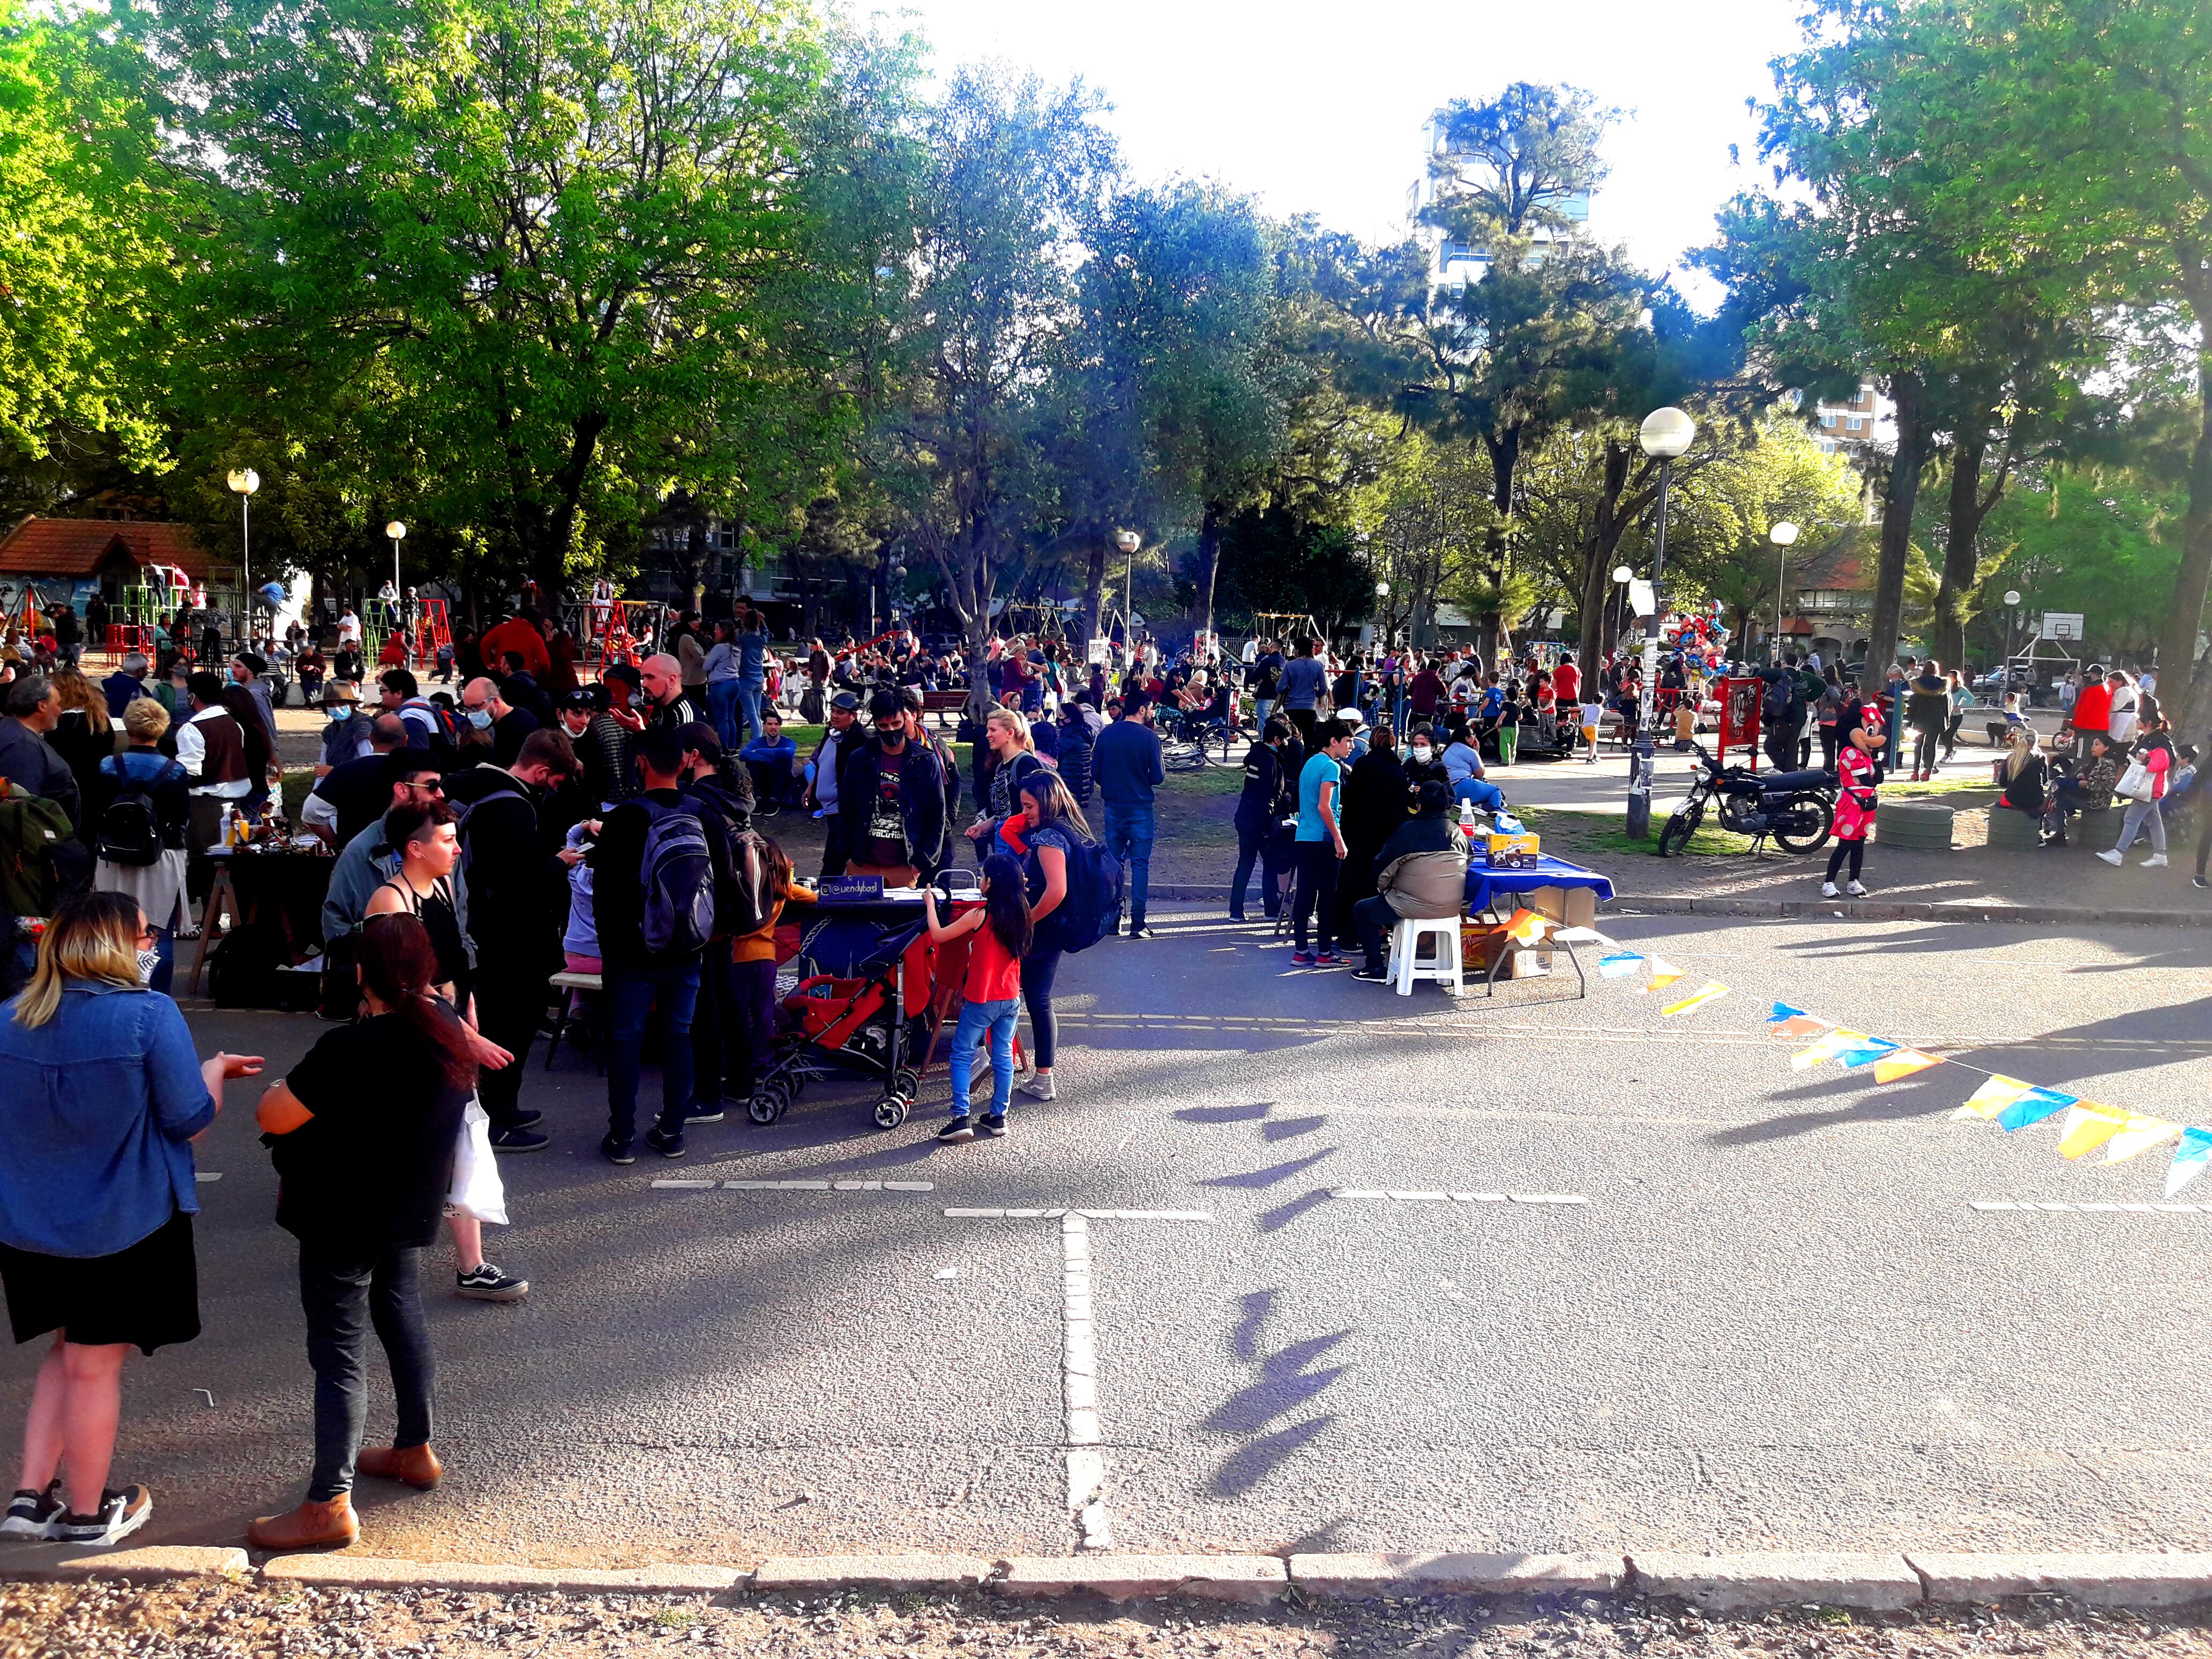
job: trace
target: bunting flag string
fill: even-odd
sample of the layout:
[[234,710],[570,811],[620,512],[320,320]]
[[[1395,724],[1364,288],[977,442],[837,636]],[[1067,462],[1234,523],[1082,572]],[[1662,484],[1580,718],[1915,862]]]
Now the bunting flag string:
[[[2171,1142],[2174,1146],[2164,1188],[2171,1199],[2212,1168],[2212,1127],[2188,1126],[2076,1097],[1883,1037],[1840,1026],[1794,1004],[1776,1000],[1759,1018],[1769,1036],[1813,1041],[1790,1055],[1790,1069],[1802,1073],[1835,1060],[1848,1072],[1871,1071],[1876,1085],[1887,1085],[1947,1065],[1983,1079],[1951,1116],[1954,1121],[1989,1122],[2009,1134],[2063,1115],[2056,1151],[2066,1159],[2077,1162],[2102,1147],[2106,1165],[2125,1163]],[[1644,975],[1639,994],[1664,990],[1688,976],[1688,971],[1661,957],[1629,949],[1594,929],[1576,933],[1605,947],[1597,964],[1600,977],[1610,980]],[[1710,979],[1693,993],[1668,1002],[1658,1011],[1662,1018],[1690,1014],[1731,994],[1729,986]],[[1509,920],[1505,927],[1519,939],[1533,921],[1535,938],[1553,924],[1523,909]]]

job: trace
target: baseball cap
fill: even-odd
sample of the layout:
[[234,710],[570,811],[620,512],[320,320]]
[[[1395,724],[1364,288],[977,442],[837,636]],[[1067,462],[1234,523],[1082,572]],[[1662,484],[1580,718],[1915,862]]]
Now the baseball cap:
[[836,694],[830,700],[830,708],[847,712],[857,712],[860,706],[858,696],[848,690],[842,690]]

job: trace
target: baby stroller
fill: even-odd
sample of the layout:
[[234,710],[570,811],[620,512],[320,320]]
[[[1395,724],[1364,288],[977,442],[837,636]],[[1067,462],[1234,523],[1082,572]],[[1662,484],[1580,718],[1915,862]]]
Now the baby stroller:
[[[856,1076],[881,1084],[872,1115],[878,1127],[893,1130],[906,1122],[938,1042],[962,1006],[969,939],[939,948],[930,939],[925,917],[914,905],[823,906],[824,914],[806,924],[798,955],[803,977],[781,1004],[777,1060],[758,1083],[747,1109],[753,1122],[774,1123],[814,1079]],[[940,894],[955,916],[981,901],[969,872],[955,871],[940,878]],[[1023,1064],[1018,1039],[1016,1065]]]

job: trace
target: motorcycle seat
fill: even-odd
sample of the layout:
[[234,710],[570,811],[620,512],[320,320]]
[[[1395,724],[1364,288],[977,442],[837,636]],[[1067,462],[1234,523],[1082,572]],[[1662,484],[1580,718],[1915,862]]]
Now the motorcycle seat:
[[1835,787],[1835,775],[1825,770],[1809,770],[1777,773],[1763,773],[1758,775],[1762,790],[1768,793]]

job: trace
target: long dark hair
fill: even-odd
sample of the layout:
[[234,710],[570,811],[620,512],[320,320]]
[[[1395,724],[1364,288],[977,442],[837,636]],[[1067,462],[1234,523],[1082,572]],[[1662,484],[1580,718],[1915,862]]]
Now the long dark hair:
[[1008,854],[994,853],[984,860],[981,872],[989,886],[984,900],[988,924],[1010,956],[1018,959],[1027,955],[1033,939],[1033,925],[1022,870],[1017,860]]
[[436,956],[426,928],[418,918],[401,912],[368,917],[361,932],[359,965],[362,988],[416,1030],[435,1052],[443,1081],[458,1089],[472,1085],[477,1068],[462,1023],[447,1005],[428,991],[436,975]]

